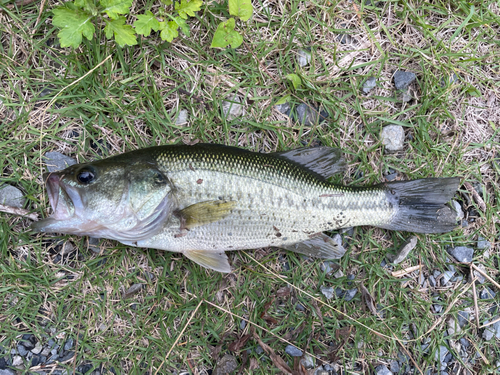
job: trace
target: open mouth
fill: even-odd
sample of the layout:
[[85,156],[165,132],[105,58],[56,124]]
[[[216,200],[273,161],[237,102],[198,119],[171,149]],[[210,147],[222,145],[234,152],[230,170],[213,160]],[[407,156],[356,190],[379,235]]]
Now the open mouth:
[[54,173],[49,174],[44,174],[44,179],[46,182],[47,193],[49,198],[49,201],[53,211],[51,218],[57,220],[64,220],[69,218],[73,216],[74,212],[74,206],[72,201],[66,191],[59,175]]

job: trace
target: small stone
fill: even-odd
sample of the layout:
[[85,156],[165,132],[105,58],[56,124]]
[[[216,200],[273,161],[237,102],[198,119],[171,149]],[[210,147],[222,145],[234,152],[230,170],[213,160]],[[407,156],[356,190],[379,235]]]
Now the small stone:
[[382,130],[380,136],[382,142],[385,146],[385,150],[388,152],[394,152],[399,151],[403,149],[405,136],[404,130],[402,126],[398,125],[386,125]]
[[356,42],[356,39],[351,36],[352,35],[346,34],[341,34],[337,36],[337,40],[342,44],[352,44]]
[[480,294],[480,298],[483,299],[491,299],[495,298],[496,294],[495,292],[490,289],[490,288],[487,287],[481,291]]
[[391,173],[384,176],[385,180],[389,182],[392,181],[396,180],[398,173],[396,172],[392,173]]
[[362,89],[365,94],[368,94],[372,89],[376,87],[376,82],[377,82],[375,77],[369,77],[364,83]]
[[354,289],[347,290],[345,295],[344,298],[345,301],[350,301],[354,298],[357,293],[357,288],[352,288]]
[[33,354],[38,354],[42,351],[43,347],[41,343],[38,341],[35,346],[31,351]]
[[229,98],[229,101],[222,101],[222,110],[225,117],[229,120],[231,120],[235,118],[244,116],[246,112],[245,107],[241,104],[242,102],[238,95],[234,94]]
[[443,286],[447,285],[447,284],[454,275],[456,273],[453,271],[445,271],[441,280],[441,285]]
[[31,367],[37,366],[39,364],[43,363],[42,361],[43,357],[35,354],[35,355],[32,356],[31,361]]
[[292,116],[294,120],[301,124],[305,126],[313,126],[328,118],[328,112],[319,109],[304,103],[300,103],[296,108],[294,112],[292,112]]
[[480,250],[485,250],[490,248],[491,247],[491,243],[484,238],[480,236],[478,238],[477,244],[477,248]]
[[394,82],[396,89],[400,90],[404,90],[416,79],[416,75],[412,72],[408,71],[403,71],[399,70],[394,73]]
[[334,278],[340,278],[344,276],[344,275],[341,269],[339,269],[333,274]]
[[[474,269],[473,273],[477,280],[480,284],[483,284],[486,280],[482,273],[479,272],[475,270]],[[478,264],[477,267],[478,268],[482,270],[484,272],[486,272],[486,270],[483,264]]]
[[336,263],[329,261],[325,261],[320,264],[320,269],[327,274],[331,273],[333,270],[332,266]]
[[429,279],[429,284],[431,287],[435,287],[437,283],[436,282],[435,278],[431,275],[430,277],[429,275],[428,281]]
[[61,247],[60,255],[66,255],[71,253],[77,249],[75,247],[71,242],[67,241],[69,242],[64,242]]
[[123,299],[127,299],[133,296],[141,291],[143,287],[143,284],[135,283],[137,284],[134,284],[125,291],[122,297]]
[[393,373],[384,365],[380,365],[375,368],[375,374],[378,375],[392,375]]
[[43,348],[43,349],[40,354],[43,356],[47,357],[50,353],[51,352],[51,348],[50,347],[47,347]]
[[23,360],[21,356],[17,355],[12,358],[12,366],[15,367],[19,366],[23,364]]
[[19,344],[18,343],[17,348],[18,354],[22,356],[23,357],[25,357],[28,353],[28,351],[23,345]]
[[[496,331],[494,326],[492,325],[485,327],[483,332],[482,334],[482,338],[487,341],[491,340],[495,335]],[[483,323],[486,324],[490,322],[487,320]]]
[[298,311],[305,312],[306,310],[304,306],[302,304],[298,303],[297,303],[295,307],[296,310]]
[[243,330],[245,329],[247,322],[245,320],[241,320],[240,325],[240,329]]
[[437,279],[438,279],[438,278],[441,274],[442,273],[438,270],[434,270],[433,273],[434,278]]
[[71,337],[69,337],[66,341],[64,345],[64,350],[69,350],[73,348],[74,342],[73,338]]
[[417,237],[415,236],[411,236],[400,249],[396,255],[392,256],[388,255],[387,257],[392,263],[397,264],[401,263],[415,247],[417,243]]
[[457,261],[465,263],[469,263],[473,261],[472,260],[474,255],[474,249],[467,247],[461,246],[453,248],[449,250],[449,252]]
[[394,360],[390,362],[390,369],[392,373],[399,373],[400,369],[400,365],[399,365],[398,361]]
[[436,313],[440,313],[442,311],[443,307],[443,306],[436,304],[433,305],[434,310]]
[[461,221],[464,217],[464,214],[461,206],[460,203],[455,200],[451,200],[451,204],[453,209],[456,213],[456,219],[457,221]]
[[445,87],[446,85],[450,85],[454,83],[458,80],[458,76],[454,73],[449,76],[450,77],[444,78],[444,76],[441,80],[441,84],[440,82],[441,87]]
[[310,52],[302,49],[301,48],[298,52],[297,60],[300,67],[304,67],[308,65],[311,61],[312,57]]
[[303,354],[302,350],[299,349],[292,345],[287,345],[285,349],[285,352],[289,355],[293,357],[299,357],[303,355]]
[[301,365],[305,368],[308,369],[312,369],[314,366],[314,359],[309,355],[307,354],[306,353],[300,361]]
[[459,341],[462,346],[462,347],[467,348],[470,346],[470,342],[465,338],[461,338]]
[[88,240],[88,248],[93,252],[97,254],[100,254],[102,250],[100,246],[99,245],[100,239],[98,238],[89,237]]
[[291,109],[291,105],[287,102],[288,103],[279,104],[274,107],[279,111],[279,112],[284,114],[288,116],[290,115]]
[[469,312],[465,311],[459,311],[457,315],[458,322],[461,329],[462,328],[466,326],[469,320]]
[[264,352],[263,348],[259,345],[258,344],[255,350],[256,354],[260,355],[260,354],[264,353]]
[[25,203],[25,199],[22,192],[17,188],[8,184],[0,185],[0,204],[16,208],[22,208]]
[[449,351],[446,347],[441,345],[440,347],[439,345],[439,349],[435,354],[435,360],[441,362],[443,362],[445,358]]
[[334,298],[333,297],[334,293],[334,289],[332,287],[328,287],[322,286],[320,288],[321,293],[328,299]]
[[413,97],[409,92],[405,91],[402,94],[401,100],[406,103],[411,101],[413,98]]
[[74,356],[74,352],[72,351],[67,351],[66,354],[58,359],[59,362],[65,362],[73,358]]
[[186,124],[188,120],[188,111],[185,109],[183,109],[179,111],[175,120],[175,125],[179,125]]
[[14,370],[10,369],[0,369],[0,375],[16,375],[16,372]]
[[46,165],[49,172],[54,172],[65,169],[69,166],[76,164],[76,160],[59,152],[47,152],[44,156],[44,160]]

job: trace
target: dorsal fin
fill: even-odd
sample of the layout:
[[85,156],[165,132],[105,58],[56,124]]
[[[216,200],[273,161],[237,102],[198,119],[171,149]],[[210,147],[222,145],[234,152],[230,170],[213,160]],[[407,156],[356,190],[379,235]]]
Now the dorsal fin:
[[340,172],[345,168],[346,164],[342,156],[342,152],[340,149],[323,146],[313,148],[305,147],[283,152],[273,153],[273,155],[287,159],[307,168],[325,178],[328,178],[335,174]]

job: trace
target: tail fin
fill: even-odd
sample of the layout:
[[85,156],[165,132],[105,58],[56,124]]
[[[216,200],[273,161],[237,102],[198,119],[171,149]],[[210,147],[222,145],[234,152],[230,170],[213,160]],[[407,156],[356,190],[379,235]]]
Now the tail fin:
[[387,229],[423,233],[443,233],[453,230],[457,225],[456,212],[449,207],[445,205],[454,195],[459,186],[460,178],[457,177],[453,178],[434,178],[422,179],[411,181],[402,181],[386,183],[379,185],[386,189],[388,199],[396,209],[396,213],[391,223],[379,226]]

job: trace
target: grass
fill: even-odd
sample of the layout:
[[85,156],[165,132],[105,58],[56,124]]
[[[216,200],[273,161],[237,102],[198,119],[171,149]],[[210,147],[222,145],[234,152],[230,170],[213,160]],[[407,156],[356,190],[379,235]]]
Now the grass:
[[[294,359],[285,354],[283,338],[315,356],[315,367],[327,362],[348,373],[371,373],[376,366],[404,357],[417,373],[440,371],[433,354],[444,344],[456,358],[450,374],[467,369],[473,373],[493,372],[500,357],[498,339],[485,341],[476,321],[471,283],[453,282],[445,287],[420,287],[418,270],[396,279],[391,272],[419,265],[425,277],[452,264],[445,251],[448,246],[476,247],[474,261],[498,282],[499,253],[500,83],[499,7],[497,2],[400,1],[292,2],[254,2],[255,14],[245,31],[245,44],[237,50],[209,49],[211,38],[220,19],[226,17],[226,6],[215,3],[205,6],[195,19],[191,38],[180,37],[169,45],[150,36],[133,48],[120,49],[97,34],[77,51],[59,48],[50,21],[53,0],[46,3],[38,23],[38,3],[0,14],[0,150],[1,182],[13,185],[24,191],[27,208],[45,216],[48,203],[42,187],[43,154],[55,150],[84,161],[151,145],[194,141],[229,144],[267,153],[317,143],[344,149],[350,166],[344,175],[335,177],[338,183],[366,185],[382,182],[386,174],[395,170],[399,180],[436,176],[460,176],[479,190],[481,185],[487,210],[481,210],[464,187],[456,197],[464,209],[468,226],[443,235],[418,235],[418,245],[400,266],[381,266],[387,253],[395,253],[411,234],[363,227],[343,235],[348,252],[337,264],[346,276],[337,278],[321,270],[321,260],[306,260],[295,254],[268,248],[229,254],[235,271],[228,276],[208,271],[177,254],[145,249],[132,249],[112,241],[102,240],[100,255],[89,250],[86,237],[38,235],[29,232],[30,220],[6,214],[0,214],[0,347],[7,352],[15,347],[22,333],[33,333],[44,345],[50,337],[63,344],[68,337],[75,338],[76,359],[33,372],[65,368],[71,373],[83,363],[125,374],[181,373],[209,374],[231,343],[250,332],[251,323],[258,325],[255,333],[294,369]],[[279,113],[273,105],[280,98],[291,93],[292,104],[306,103],[329,112],[329,118],[313,127],[304,126]],[[269,355],[256,350],[258,342],[253,337],[235,354],[245,373],[268,374],[280,372]],[[350,289],[364,284],[384,314],[380,320],[369,311],[359,291],[351,302],[336,297],[328,302],[319,291],[321,286]],[[387,123],[405,126],[405,150],[396,154],[385,153],[379,133]],[[404,103],[391,78],[396,69],[415,71],[417,79],[409,88],[414,100]],[[499,302],[500,291],[490,282],[476,285],[479,293],[486,285],[497,292],[495,300],[478,300],[479,323],[499,315],[489,309]],[[447,320],[469,306],[472,310],[470,322],[459,332],[447,337]],[[221,112],[222,102],[238,94],[245,107],[245,117],[230,119]],[[302,69],[295,60],[301,48],[311,49],[312,61]],[[377,87],[366,96],[360,89],[369,76],[377,77]],[[284,76],[295,73],[302,78],[302,86],[295,91]],[[464,361],[457,344],[462,336],[472,342]],[[188,123],[177,125],[174,119],[182,108],[189,112]],[[489,251],[476,249],[479,235],[493,243]],[[124,292],[137,283],[143,286],[138,293],[123,299]],[[456,264],[457,274],[468,280],[469,266]],[[61,242],[74,244],[75,251],[61,256]],[[338,40],[347,34],[355,41],[344,45]],[[442,304],[445,314],[434,313],[435,304]],[[135,14],[145,5],[137,2]]]

